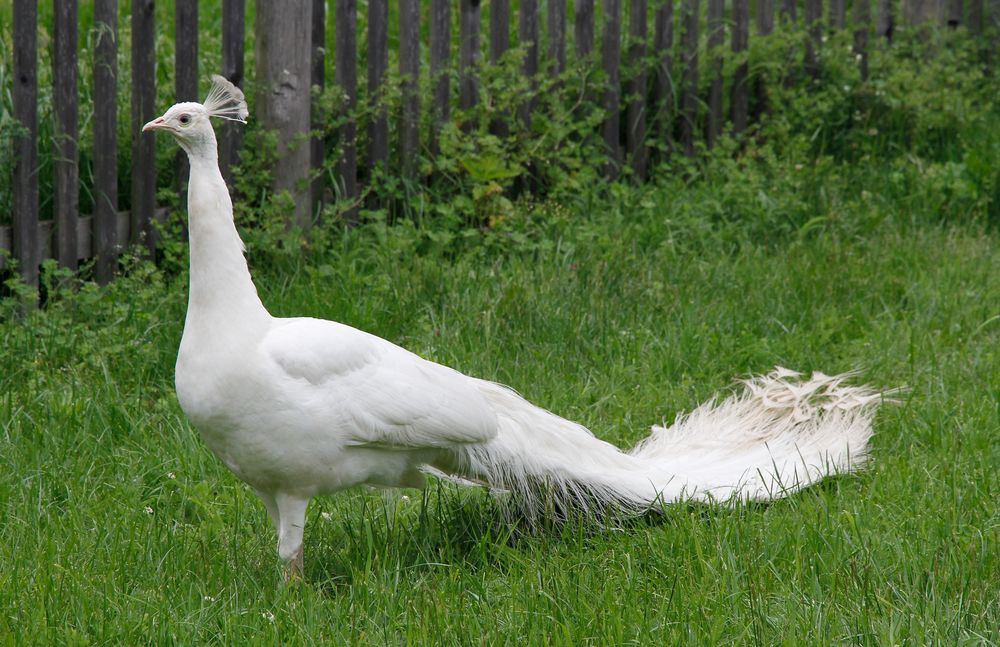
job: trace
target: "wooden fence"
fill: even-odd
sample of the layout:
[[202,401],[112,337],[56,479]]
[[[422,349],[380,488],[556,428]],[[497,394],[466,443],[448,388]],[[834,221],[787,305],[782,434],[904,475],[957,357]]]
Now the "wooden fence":
[[[95,258],[95,278],[104,283],[113,277],[121,247],[128,243],[154,248],[156,209],[153,135],[140,133],[140,127],[166,107],[155,105],[154,0],[131,0],[131,79],[120,80],[117,67],[118,0],[93,0],[93,60],[94,214],[83,217],[78,212],[78,0],[54,0],[53,97],[55,120],[54,219],[39,222],[38,167],[37,0],[14,0],[13,108],[25,134],[16,138],[13,225],[0,227],[0,250],[11,250],[26,283],[37,287],[40,260],[55,257],[62,266],[75,269],[80,259]],[[600,99],[605,115],[601,130],[607,153],[606,173],[614,175],[627,163],[640,178],[647,173],[649,138],[670,136],[648,129],[675,105],[680,147],[691,155],[702,136],[710,147],[722,133],[726,122],[737,135],[749,125],[748,65],[736,67],[731,83],[730,110],[725,115],[722,51],[728,29],[731,51],[737,55],[749,48],[751,18],[749,0],[723,0],[662,0],[589,0],[575,0],[572,13],[575,57],[592,57],[608,78]],[[452,53],[457,40],[457,105],[465,110],[479,101],[478,68],[482,56],[480,0],[399,0],[398,61],[403,82],[397,144],[401,172],[412,177],[423,149],[435,153],[440,125],[450,119],[453,97],[451,85]],[[323,87],[326,51],[334,52],[335,83],[346,93],[348,109],[358,104],[357,0],[335,0],[335,48],[326,48],[327,1],[299,0],[290,3],[257,3],[257,75],[268,83],[291,83],[275,77],[290,73]],[[801,4],[810,40],[804,74],[815,74],[824,30],[851,28],[864,75],[871,36],[890,38],[895,18],[891,0],[854,0],[850,24],[844,0],[812,0],[780,0],[781,25],[795,22]],[[520,0],[516,32],[525,53],[523,73],[534,80],[541,74],[559,75],[567,68],[567,0],[547,0],[542,8],[537,0]],[[198,0],[175,0],[176,100],[197,100]],[[984,0],[903,0],[903,18],[915,22],[931,19],[981,32],[984,26]],[[120,82],[131,83],[131,161],[131,213],[118,210],[117,178],[116,89]],[[367,0],[367,87],[374,94],[386,80],[388,61],[388,0]],[[245,0],[223,0],[222,74],[240,87],[244,80]],[[357,124],[349,120],[340,129],[339,172],[342,192],[350,199],[359,196]],[[492,63],[511,47],[511,0],[490,0],[486,50]],[[313,141],[303,157],[281,163],[276,187],[301,192],[299,180],[323,162],[323,142]],[[372,163],[389,161],[389,115],[381,111],[369,121],[367,160]],[[421,134],[421,25],[427,26],[432,131]],[[267,106],[256,106],[266,125],[285,130],[285,142],[308,128],[309,90],[301,83],[290,100],[305,105],[306,124],[267,118]],[[227,177],[241,147],[240,130],[224,123],[220,130],[220,162]],[[755,34],[765,36],[775,31],[775,0],[755,0]],[[707,97],[699,94],[699,54],[712,56]],[[296,196],[301,208],[298,224],[309,224],[309,197]],[[623,62],[637,71],[622,81]],[[682,71],[678,82],[670,75],[676,60]],[[290,19],[298,19],[296,31],[287,32]],[[539,47],[543,23],[547,50]],[[530,101],[521,118],[531,119]],[[346,215],[356,223],[356,209]]]

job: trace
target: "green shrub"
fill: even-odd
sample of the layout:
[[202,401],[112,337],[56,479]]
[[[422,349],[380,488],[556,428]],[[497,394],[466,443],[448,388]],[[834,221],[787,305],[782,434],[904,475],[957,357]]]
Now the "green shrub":
[[[724,56],[727,85],[737,64],[749,62],[751,88],[766,87],[766,93],[751,92],[751,112],[762,114],[746,135],[735,141],[725,139],[694,161],[680,158],[660,128],[650,128],[648,144],[653,151],[652,181],[680,182],[690,190],[700,179],[717,190],[691,212],[718,222],[738,222],[760,240],[820,228],[841,217],[843,202],[860,199],[861,192],[824,186],[824,169],[837,164],[853,186],[874,176],[886,182],[870,194],[916,201],[922,190],[946,196],[936,208],[939,218],[988,217],[995,221],[1000,183],[991,163],[997,152],[988,133],[1000,122],[991,100],[997,88],[995,75],[988,74],[983,42],[961,29],[934,31],[897,28],[892,43],[872,42],[869,80],[862,80],[849,29],[828,33],[817,51],[819,75],[814,80],[802,69],[808,36],[804,29],[784,26],[772,36],[751,38],[749,51],[742,57]],[[397,133],[401,94],[394,50],[390,55],[388,84],[376,98],[362,91],[356,110],[348,112],[341,89],[330,85],[315,97],[317,136],[324,141],[327,162],[317,174],[326,195],[314,238],[339,234],[345,212],[359,206],[364,221],[415,220],[439,242],[504,225],[525,201],[577,203],[587,194],[609,191],[603,172],[606,156],[599,130],[604,114],[597,102],[605,82],[596,60],[574,62],[556,79],[543,72],[532,86],[521,72],[525,51],[515,46],[496,65],[480,64],[478,105],[467,111],[456,110],[440,130],[437,152],[430,152],[432,80],[423,65],[420,85],[422,154],[415,177],[401,177]],[[270,194],[270,168],[275,162],[273,143],[251,119],[240,169],[236,172],[237,217],[250,243],[271,250],[302,239],[283,225],[288,197]],[[90,213],[93,203],[91,118],[93,41],[91,5],[80,4],[81,212]],[[50,6],[40,7],[40,177],[42,218],[51,216],[52,174]],[[130,39],[127,6],[122,5],[119,21],[119,202],[129,208]],[[11,140],[17,130],[10,114],[9,67],[0,62],[0,221],[9,222],[13,162]],[[183,231],[183,206],[177,202],[176,146],[165,138],[157,138],[157,170],[161,204],[175,207],[174,223],[167,227],[165,246]],[[348,118],[356,121],[362,201],[346,201],[338,180],[339,128]],[[157,106],[166,107],[173,99],[172,5],[158,5],[157,70]],[[368,126],[379,109],[389,113],[390,164],[375,168],[368,160]],[[218,29],[201,29],[199,53],[202,76],[219,67]],[[247,29],[247,96],[254,113],[253,29]],[[10,21],[0,21],[0,61],[11,60]],[[712,53],[700,50],[702,96],[712,80]],[[222,10],[213,4],[201,13],[202,26],[219,24]],[[718,178],[737,170],[747,175],[741,186],[718,186]],[[674,56],[672,79],[681,79],[682,56]],[[623,83],[638,70],[626,61],[622,69]],[[359,43],[359,69],[365,69],[365,42]],[[530,124],[522,118],[521,107],[532,102]],[[657,64],[657,53],[648,48],[647,65]],[[364,41],[365,15],[360,12],[359,34]],[[178,247],[162,254],[178,262]],[[333,56],[327,56],[328,78],[332,79]],[[458,78],[452,70],[452,92],[457,94]],[[877,209],[865,217],[877,220]]]

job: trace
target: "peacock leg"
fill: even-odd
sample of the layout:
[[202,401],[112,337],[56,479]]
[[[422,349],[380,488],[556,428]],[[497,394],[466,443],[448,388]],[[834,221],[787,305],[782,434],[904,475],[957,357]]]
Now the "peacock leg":
[[278,549],[279,557],[286,563],[286,578],[290,579],[303,576],[303,536],[306,510],[310,499],[299,496],[278,493],[274,498],[280,518],[279,524]]
[[277,505],[273,496],[259,490],[254,490],[262,501],[271,520],[276,533],[280,534],[280,515]]

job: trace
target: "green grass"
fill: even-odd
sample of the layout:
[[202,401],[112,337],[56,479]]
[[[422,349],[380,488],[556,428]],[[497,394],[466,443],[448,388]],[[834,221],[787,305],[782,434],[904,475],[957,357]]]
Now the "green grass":
[[[306,530],[306,582],[282,587],[273,534],[262,505],[208,452],[184,419],[173,394],[172,368],[185,308],[185,274],[138,264],[109,289],[49,290],[47,308],[21,317],[13,299],[0,304],[0,643],[12,644],[633,644],[995,644],[1000,638],[1000,475],[1000,250],[995,230],[983,226],[985,207],[932,180],[937,167],[819,164],[796,172],[793,158],[775,176],[721,162],[690,183],[669,175],[648,187],[589,193],[564,206],[520,205],[515,219],[489,233],[457,234],[406,225],[373,225],[319,242],[308,255],[265,249],[250,235],[250,255],[263,299],[275,314],[324,316],[355,325],[467,372],[511,384],[533,401],[586,424],[603,437],[628,446],[644,436],[647,428],[730,387],[733,378],[782,366],[830,372],[861,368],[859,379],[883,388],[910,387],[901,404],[879,413],[870,468],[856,476],[838,477],[773,505],[737,507],[677,506],[658,516],[603,528],[581,523],[531,532],[509,527],[485,493],[433,485],[424,493],[351,492],[313,502]],[[820,218],[803,224],[796,208]]]

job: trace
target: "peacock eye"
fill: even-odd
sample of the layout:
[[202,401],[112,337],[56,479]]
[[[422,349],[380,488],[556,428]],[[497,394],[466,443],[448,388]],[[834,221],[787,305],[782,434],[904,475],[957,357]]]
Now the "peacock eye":
[[179,118],[180,123],[183,125],[187,125],[190,121],[190,116],[187,114],[182,114]]

